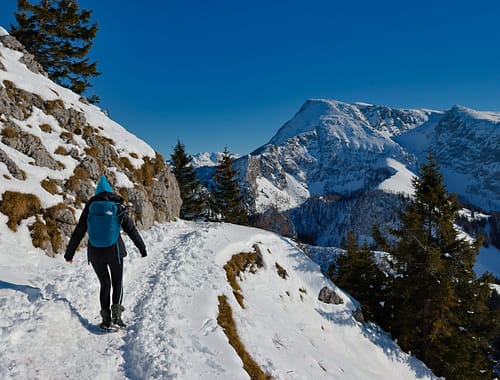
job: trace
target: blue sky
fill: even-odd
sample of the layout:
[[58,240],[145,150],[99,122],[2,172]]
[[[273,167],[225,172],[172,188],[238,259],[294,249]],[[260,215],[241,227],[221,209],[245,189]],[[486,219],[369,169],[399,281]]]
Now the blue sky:
[[[188,152],[222,151],[226,145],[231,152],[245,154],[266,143],[308,98],[325,98],[351,102],[359,101],[404,108],[450,109],[456,103],[479,110],[500,111],[500,28],[498,24],[499,0],[456,1],[440,0],[399,1],[273,0],[198,0],[146,2],[109,0],[103,1],[79,0],[80,7],[93,10],[100,29],[90,56],[97,61],[101,76],[93,80],[93,91],[101,97],[101,106],[109,110],[111,117],[168,157],[178,138],[185,144]],[[17,0],[0,0],[0,24],[8,28]]]

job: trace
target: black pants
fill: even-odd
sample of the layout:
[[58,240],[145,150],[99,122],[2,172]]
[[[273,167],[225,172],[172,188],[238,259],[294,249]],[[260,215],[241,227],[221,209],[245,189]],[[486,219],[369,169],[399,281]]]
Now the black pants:
[[110,303],[111,287],[112,289],[112,304],[121,304],[123,295],[123,286],[122,282],[123,278],[123,258],[119,256],[118,252],[115,246],[107,248],[99,248],[91,247],[89,250],[89,260],[100,282],[100,304],[102,310],[110,310]]

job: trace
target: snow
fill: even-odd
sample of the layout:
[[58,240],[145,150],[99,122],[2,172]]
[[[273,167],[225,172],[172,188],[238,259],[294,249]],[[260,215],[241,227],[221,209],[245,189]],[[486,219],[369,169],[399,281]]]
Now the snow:
[[394,175],[380,183],[377,188],[389,192],[393,192],[404,193],[409,195],[413,195],[414,191],[411,180],[415,177],[415,174],[408,170],[405,165],[392,158],[386,158],[387,166],[395,171]]
[[6,36],[10,34],[4,29],[4,28],[0,26],[0,36]]
[[[208,152],[203,152],[192,156],[193,159],[192,164],[194,168],[205,167],[212,167],[217,166],[223,155],[223,152],[216,152],[212,153]],[[235,160],[242,156],[237,154],[230,154],[234,161]]]
[[256,211],[263,212],[270,207],[276,207],[277,210],[282,211],[288,210],[297,207],[309,198],[310,194],[306,187],[290,174],[286,173],[285,175],[286,181],[286,188],[282,190],[277,187],[266,178],[262,176],[257,176],[256,181],[259,191],[255,201]]
[[[129,132],[123,127],[107,117],[98,107],[86,104],[80,101],[80,96],[68,89],[57,85],[48,78],[42,75],[34,73],[18,60],[22,58],[23,53],[6,48],[0,43],[0,60],[5,67],[6,71],[0,69],[0,84],[5,80],[13,82],[19,88],[38,95],[45,100],[62,100],[66,108],[72,108],[83,113],[88,123],[93,126],[99,129],[102,135],[113,140],[119,154],[128,158],[135,167],[140,167],[143,162],[142,157],[147,156],[152,157],[156,156],[154,150],[147,144]],[[134,153],[139,157],[136,159],[130,156],[129,153]],[[28,125],[27,121],[23,121],[24,125]]]
[[[217,322],[219,295],[225,294],[228,298],[240,337],[249,353],[265,372],[277,379],[435,379],[422,363],[402,352],[388,336],[373,326],[357,323],[350,314],[357,304],[321,274],[318,265],[314,263],[291,241],[258,229],[223,224],[178,222],[156,225],[142,234],[148,248],[148,257],[142,259],[126,238],[129,254],[125,261],[124,317],[129,326],[126,331],[101,335],[95,327],[99,322],[98,283],[83,250],[77,253],[73,264],[66,264],[62,257],[50,258],[30,245],[25,221],[16,234],[3,227],[0,243],[0,305],[2,312],[0,327],[0,371],[2,378],[161,379],[248,379],[241,362]],[[259,244],[265,265],[254,274],[245,271],[239,280],[246,308],[241,308],[234,298],[223,267],[233,254],[251,251],[254,244]],[[341,305],[326,305],[317,300],[318,291],[324,286],[331,286],[346,302]],[[275,267],[276,262],[288,271],[289,277],[285,280],[277,275]],[[6,218],[0,215],[0,222],[3,226]]]
[[[47,208],[55,205],[63,201],[62,195],[54,195],[49,193],[40,185],[42,181],[48,178],[55,181],[67,180],[72,174],[80,159],[69,155],[55,153],[58,148],[63,148],[69,151],[75,148],[80,158],[85,155],[84,149],[88,146],[84,139],[75,132],[72,136],[74,143],[68,145],[61,137],[61,132],[68,132],[61,127],[54,117],[46,114],[40,109],[33,107],[33,113],[25,120],[12,120],[23,132],[39,137],[50,156],[56,161],[60,162],[64,167],[56,170],[33,165],[34,160],[0,141],[0,149],[6,153],[26,175],[26,180],[19,180],[12,177],[4,163],[0,163],[0,187],[2,191],[29,192],[37,196],[41,201],[43,207]],[[135,168],[140,168],[144,162],[143,157],[155,157],[155,152],[153,148],[107,117],[99,108],[80,101],[80,96],[67,89],[56,84],[46,77],[31,71],[19,61],[24,53],[8,49],[0,42],[0,61],[6,70],[0,70],[0,86],[5,86],[5,81],[13,82],[16,87],[38,95],[45,101],[58,101],[63,102],[66,108],[72,108],[77,111],[83,113],[86,121],[95,128],[94,133],[98,134],[113,141],[113,145],[118,156],[127,158]],[[117,176],[117,186],[122,187],[133,188],[134,184],[115,168],[109,167]],[[7,126],[5,116],[0,115],[0,130]],[[44,124],[51,127],[49,133],[39,128]]]
[[[15,234],[6,227],[7,217],[0,213],[0,372],[2,379],[64,379],[249,379],[241,361],[217,322],[219,295],[226,295],[232,308],[238,332],[248,352],[266,372],[276,379],[435,379],[421,362],[402,352],[392,340],[375,326],[356,322],[351,315],[358,303],[323,276],[319,266],[312,261],[291,241],[261,230],[224,224],[178,222],[159,224],[142,233],[150,254],[143,260],[126,237],[129,255],[125,260],[125,319],[129,326],[126,331],[102,335],[95,326],[100,322],[97,279],[82,249],[70,266],[61,257],[51,258],[32,246],[28,225],[34,222],[33,217],[23,221]],[[7,71],[0,70],[0,86],[6,80],[27,91],[37,94],[44,100],[59,100],[84,114],[86,119],[102,136],[112,139],[119,156],[128,158],[135,167],[141,167],[144,156],[154,156],[155,152],[150,146],[107,117],[98,107],[81,102],[78,95],[31,71],[19,60],[23,54],[0,45],[0,60]],[[48,193],[39,185],[43,179],[66,180],[72,173],[78,161],[72,157],[54,154],[57,148],[65,146],[59,136],[63,130],[53,117],[35,108],[29,119],[14,122],[23,131],[40,137],[50,155],[64,165],[64,169],[54,170],[33,165],[32,159],[0,142],[0,147],[26,174],[26,181],[10,178],[6,165],[0,162],[0,189],[34,193],[46,208],[61,202],[62,196]],[[315,118],[325,108],[329,117],[321,120],[327,132],[358,147],[367,144],[361,124],[351,121],[351,131],[340,131],[336,122],[341,113],[347,119],[362,121],[364,117],[357,108],[340,102],[316,100],[311,102],[294,123],[286,124],[275,138],[282,141],[301,132],[312,131],[317,125]],[[239,279],[246,308],[241,308],[234,297],[223,267],[233,254],[251,251],[256,243],[263,254],[264,267],[254,273],[244,272]],[[287,188],[281,191],[267,179],[258,177],[259,185],[270,198],[258,198],[262,205],[284,198],[277,206],[281,209],[299,204],[310,195],[298,172],[296,176],[286,173]],[[384,183],[405,191],[410,173],[399,161],[387,158],[387,163],[396,173]],[[316,299],[322,286],[331,286],[345,300],[343,305],[326,305]],[[110,167],[116,176],[116,187],[134,187],[133,183],[115,168]],[[203,165],[216,164],[217,155],[204,154],[199,157]],[[81,137],[73,135],[76,145],[67,145],[83,152],[87,145]],[[481,252],[478,265],[488,265],[493,251]],[[283,280],[276,273],[276,263],[287,270],[288,278]],[[368,142],[374,148],[382,147],[377,137]],[[53,130],[48,133],[37,128],[42,124],[48,124]],[[0,37],[8,33],[0,26]],[[0,115],[0,128],[6,126]]]

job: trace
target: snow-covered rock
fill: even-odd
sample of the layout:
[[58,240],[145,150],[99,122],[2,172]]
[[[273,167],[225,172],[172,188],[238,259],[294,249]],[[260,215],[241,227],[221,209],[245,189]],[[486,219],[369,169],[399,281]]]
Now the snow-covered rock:
[[[146,143],[109,118],[103,111],[87,102],[79,95],[51,81],[18,41],[2,29],[0,39],[0,198],[7,192],[34,194],[40,201],[43,210],[35,215],[31,215],[30,226],[37,222],[39,238],[33,243],[47,248],[49,255],[63,251],[68,228],[51,219],[48,210],[63,205],[77,216],[86,200],[94,193],[96,180],[102,175],[107,175],[113,185],[133,206],[131,213],[137,215],[137,224],[141,227],[149,227],[156,221],[174,220],[179,214],[181,200],[176,180],[162,158]],[[8,207],[1,207],[5,213]]]

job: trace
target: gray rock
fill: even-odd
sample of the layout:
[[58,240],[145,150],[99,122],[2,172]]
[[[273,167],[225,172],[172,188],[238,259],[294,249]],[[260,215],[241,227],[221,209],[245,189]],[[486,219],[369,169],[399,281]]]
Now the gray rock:
[[2,162],[6,165],[9,172],[13,177],[19,180],[25,180],[26,175],[17,165],[13,160],[9,158],[7,154],[2,150],[0,148],[0,162]]
[[93,180],[97,180],[102,174],[102,169],[97,159],[91,156],[87,155],[81,162],[80,166],[87,170],[90,176]]
[[36,165],[46,167],[50,169],[57,170],[61,170],[61,164],[54,160],[47,150],[39,137],[32,135],[18,129],[16,136],[3,136],[1,141],[5,144],[34,159]]
[[15,84],[9,81],[4,81],[0,87],[0,113],[2,113],[8,118],[13,117],[19,120],[24,120],[32,114],[33,107],[42,108],[43,106],[43,101],[40,96],[36,95],[15,87]]
[[82,202],[86,202],[94,195],[95,187],[94,183],[92,181],[88,180],[80,180],[76,185],[73,191],[73,192]]
[[338,305],[339,304],[343,304],[344,302],[342,298],[336,294],[334,290],[326,286],[321,289],[319,294],[318,296],[318,300],[325,303]]
[[144,189],[135,188],[131,189],[128,189],[128,195],[129,201],[133,207],[133,212],[135,221],[138,227],[143,229],[152,226],[154,222],[155,209],[151,203],[148,198],[147,192]]
[[0,42],[6,47],[10,49],[18,51],[24,54],[22,58],[21,58],[20,62],[24,63],[32,72],[36,73],[40,73],[45,76],[48,76],[44,70],[41,65],[37,62],[32,54],[28,53],[22,44],[14,37],[10,35],[0,36]]
[[354,318],[357,322],[363,323],[365,322],[363,314],[361,310],[362,309],[357,309],[353,311],[352,314]]
[[46,101],[44,104],[42,109],[48,114],[53,116],[58,122],[61,127],[73,133],[78,130],[82,130],[87,124],[85,116],[83,113],[72,108],[66,109],[62,101]]

